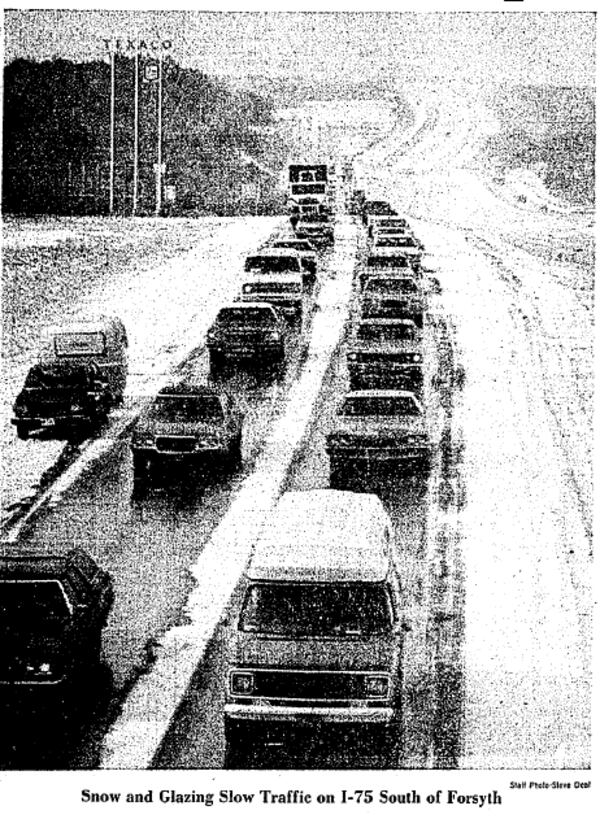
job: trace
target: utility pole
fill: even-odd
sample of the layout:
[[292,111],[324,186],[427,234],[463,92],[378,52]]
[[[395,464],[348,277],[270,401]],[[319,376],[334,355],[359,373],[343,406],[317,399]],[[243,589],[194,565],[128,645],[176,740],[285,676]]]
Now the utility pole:
[[135,216],[137,211],[138,179],[139,145],[139,34],[136,30],[136,39],[134,92],[134,142],[133,187],[132,216]]
[[158,73],[157,110],[157,156],[156,179],[156,198],[155,215],[160,216],[162,205],[162,76],[163,72],[162,61],[162,45],[159,52]]
[[115,154],[115,53],[111,40],[110,63],[111,75],[110,86],[110,140],[109,185],[109,215],[113,216],[114,210],[114,176]]

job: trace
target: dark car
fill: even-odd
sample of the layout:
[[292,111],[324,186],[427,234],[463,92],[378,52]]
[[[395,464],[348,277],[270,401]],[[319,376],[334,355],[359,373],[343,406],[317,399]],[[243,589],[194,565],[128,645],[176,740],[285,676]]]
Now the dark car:
[[390,276],[381,275],[368,278],[361,293],[360,309],[362,318],[402,318],[412,320],[420,329],[423,325],[423,318],[426,307],[426,297],[419,283],[412,276]]
[[340,406],[332,429],[327,436],[326,448],[330,459],[331,486],[335,488],[343,488],[352,470],[362,471],[381,466],[407,464],[426,466],[432,453],[427,421],[422,405],[412,392],[397,390],[361,390],[347,393]]
[[83,550],[73,550],[64,554],[26,553],[21,551],[0,551],[0,628],[2,651],[0,658],[0,696],[19,695],[61,693],[75,683],[74,696],[79,697],[84,687],[93,681],[101,660],[102,632],[114,601],[114,592],[112,578]]
[[207,346],[209,351],[211,372],[216,375],[226,361],[242,361],[281,365],[285,362],[288,327],[283,316],[272,306],[263,302],[251,302],[247,303],[234,303],[221,309],[207,333]]
[[232,467],[238,466],[242,458],[243,414],[233,399],[226,393],[205,385],[179,384],[167,387],[160,391],[152,403],[140,416],[133,430],[131,445],[133,456],[134,479],[139,481],[145,477],[152,461],[191,462],[209,458]]
[[296,235],[300,238],[307,239],[313,244],[319,247],[330,246],[334,244],[335,235],[334,224],[329,214],[321,214],[323,213],[311,214],[302,214],[300,219],[295,226]]
[[406,319],[373,318],[361,320],[355,324],[347,355],[347,365],[351,390],[372,389],[400,389],[420,393],[423,386],[423,358],[421,336],[414,322]]
[[387,201],[381,200],[365,200],[362,211],[362,219],[364,224],[366,225],[368,221],[368,217],[372,215],[391,216],[397,215],[397,211],[393,209]]
[[23,388],[16,398],[13,408],[14,415],[12,422],[15,426],[19,438],[26,439],[33,430],[48,427],[66,427],[70,429],[99,424],[105,420],[110,408],[112,399],[108,384],[94,363],[82,364],[58,363],[60,364],[39,364],[32,367],[27,374]]

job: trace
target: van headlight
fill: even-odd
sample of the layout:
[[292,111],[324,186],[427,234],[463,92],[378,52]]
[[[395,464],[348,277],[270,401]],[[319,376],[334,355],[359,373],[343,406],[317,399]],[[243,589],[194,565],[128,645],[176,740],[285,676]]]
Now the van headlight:
[[368,698],[384,698],[388,696],[389,685],[389,681],[388,677],[379,675],[367,675],[365,678],[365,696]]
[[277,331],[272,331],[267,334],[267,340],[271,342],[279,342],[280,340],[280,335]]
[[133,444],[140,446],[152,446],[154,443],[154,436],[147,434],[134,434]]
[[231,690],[232,694],[243,695],[248,695],[252,693],[254,689],[254,674],[250,672],[234,672],[231,676]]
[[358,357],[357,353],[356,353],[353,352],[349,353],[347,357],[349,361],[355,361],[359,358]]

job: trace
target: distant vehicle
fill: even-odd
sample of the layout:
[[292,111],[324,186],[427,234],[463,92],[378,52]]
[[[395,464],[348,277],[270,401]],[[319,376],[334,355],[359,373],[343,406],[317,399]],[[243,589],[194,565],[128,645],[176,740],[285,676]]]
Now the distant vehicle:
[[16,427],[17,436],[22,439],[27,439],[32,431],[48,428],[56,430],[79,431],[83,428],[98,425],[106,420],[112,401],[112,396],[107,383],[101,375],[98,367],[94,363],[76,364],[62,362],[54,364],[40,364],[32,366],[27,375],[22,389],[17,396],[13,408],[14,416],[11,420]]
[[85,690],[94,683],[101,660],[102,633],[114,600],[113,581],[84,550],[74,550],[61,554],[49,552],[32,554],[20,547],[15,551],[0,550],[0,632],[2,636],[2,655],[0,661],[0,684],[4,701],[8,697],[27,698],[31,704],[33,697],[51,698],[57,706],[68,705],[68,696],[78,701]]
[[397,211],[394,210],[387,201],[381,200],[366,200],[364,203],[362,213],[363,222],[366,226],[368,223],[369,216],[393,216],[397,215]]
[[362,215],[363,210],[366,199],[364,190],[358,189],[354,189],[350,196],[348,204],[348,210],[350,214],[357,215]]
[[160,461],[181,461],[187,463],[210,459],[218,464],[224,464],[232,468],[239,466],[242,456],[243,415],[232,397],[209,386],[183,383],[166,387],[159,392],[150,406],[140,416],[133,430],[131,445],[133,456],[134,480],[144,480],[151,464]]
[[418,282],[410,276],[387,276],[381,275],[366,278],[361,295],[360,305],[361,317],[366,318],[396,318],[412,320],[419,328],[423,328],[423,319],[427,305],[425,295]]
[[406,257],[397,258],[395,265],[392,260],[384,260],[382,264],[379,257],[368,257],[368,261],[373,262],[367,265],[358,273],[358,278],[360,290],[364,290],[365,285],[371,278],[384,276],[385,277],[411,278],[415,281],[421,283],[422,279],[421,269],[415,270]]
[[318,267],[318,257],[314,245],[307,239],[294,238],[290,239],[277,240],[272,243],[272,248],[283,249],[291,249],[301,253],[301,262],[304,270],[313,275],[313,283],[316,282]]
[[420,393],[423,386],[423,357],[421,336],[412,320],[378,318],[362,320],[356,323],[347,354],[347,365],[351,390],[374,389],[400,389]]
[[241,605],[231,632],[224,717],[228,757],[246,752],[250,743],[261,737],[269,741],[290,739],[290,732],[338,724],[379,730],[387,751],[395,751],[400,740],[403,638],[408,625],[403,618],[403,599],[398,570],[391,554],[391,521],[376,495],[324,490],[285,493],[269,516],[255,546],[244,580]]
[[302,216],[295,226],[296,235],[300,238],[304,238],[309,240],[317,246],[330,246],[334,244],[334,225],[329,216],[321,214],[315,214],[309,215],[307,214]]
[[424,247],[419,241],[412,236],[381,236],[380,234],[371,246],[367,260],[367,266],[379,265],[383,266],[390,262],[394,265],[397,264],[398,260],[403,258],[407,259],[410,265],[417,269],[420,269]]
[[287,334],[288,329],[285,320],[273,306],[262,302],[254,302],[244,303],[239,302],[222,307],[207,334],[207,346],[209,351],[211,372],[215,375],[227,360],[234,361],[253,361],[263,364],[268,363],[282,366],[285,362]]
[[100,316],[96,318],[48,327],[43,330],[39,362],[44,364],[61,363],[84,364],[92,363],[97,365],[102,376],[106,381],[114,404],[122,401],[126,382],[128,368],[127,359],[128,340],[124,325],[118,317]]
[[330,482],[332,487],[343,488],[347,483],[352,470],[364,471],[378,466],[408,464],[427,467],[431,452],[431,445],[427,422],[422,405],[412,392],[396,390],[361,390],[347,392],[337,413],[332,429],[327,436],[326,448],[330,459]]
[[369,215],[367,219],[368,235],[371,239],[376,232],[392,231],[398,233],[402,233],[410,235],[411,231],[407,219],[399,216],[381,215],[376,214],[374,215]]
[[241,289],[240,302],[264,302],[272,304],[287,319],[294,322],[300,322],[308,311],[308,301],[302,277],[301,275],[293,275],[286,272],[282,274],[261,275],[243,284]]
[[306,289],[311,291],[316,281],[316,266],[315,259],[308,254],[292,248],[283,248],[269,247],[247,257],[244,265],[245,271],[254,276],[277,274],[290,274],[301,275]]

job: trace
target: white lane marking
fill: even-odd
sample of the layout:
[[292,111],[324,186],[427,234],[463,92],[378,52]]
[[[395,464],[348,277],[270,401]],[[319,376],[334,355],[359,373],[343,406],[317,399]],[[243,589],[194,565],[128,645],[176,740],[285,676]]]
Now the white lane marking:
[[278,420],[253,473],[243,482],[227,513],[216,529],[192,570],[198,584],[190,595],[186,608],[186,624],[169,629],[159,642],[156,662],[148,675],[139,678],[125,702],[121,715],[105,738],[101,755],[100,768],[121,769],[141,769],[150,767],[154,757],[184,696],[244,568],[266,515],[279,495],[290,463],[303,437],[331,357],[344,328],[352,286],[352,276],[356,253],[356,232],[348,218],[341,218],[336,230],[336,242],[331,268],[337,275],[323,282],[320,297],[320,309],[315,316],[309,354],[299,379],[292,388],[284,411]]

